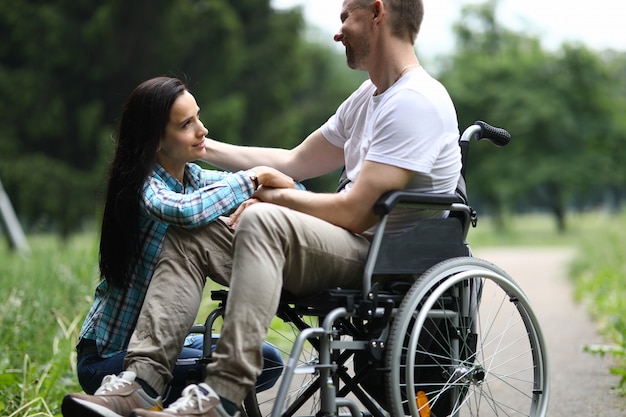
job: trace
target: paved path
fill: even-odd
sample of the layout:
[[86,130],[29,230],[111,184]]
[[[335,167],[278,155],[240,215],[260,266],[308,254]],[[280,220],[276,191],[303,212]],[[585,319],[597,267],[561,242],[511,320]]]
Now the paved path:
[[500,249],[485,248],[474,251],[474,256],[487,260],[501,267],[519,283],[529,298],[538,317],[547,345],[550,362],[551,378],[551,393],[548,417],[626,417],[626,398],[622,398],[610,388],[618,384],[618,377],[611,375],[608,370],[611,364],[610,358],[603,358],[583,352],[583,346],[604,342],[583,307],[574,303],[572,288],[567,279],[567,263],[574,255],[574,251],[567,248],[508,248]]

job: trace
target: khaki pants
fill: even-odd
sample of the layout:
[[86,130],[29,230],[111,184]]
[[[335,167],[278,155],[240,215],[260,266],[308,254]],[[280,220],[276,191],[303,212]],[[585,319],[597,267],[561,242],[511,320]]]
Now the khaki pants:
[[258,203],[246,209],[234,234],[220,221],[199,229],[189,230],[169,227],[162,252],[136,327],[129,345],[125,368],[134,372],[157,390],[161,390],[171,378],[171,371],[188,328],[192,325],[198,310],[206,276],[230,286],[224,322],[214,356],[215,361],[207,366],[207,383],[219,394],[237,404],[241,403],[262,370],[261,347],[276,311],[282,290],[286,290],[295,295],[310,295],[327,288],[342,287],[360,287],[369,244],[368,240],[319,219],[272,204]]

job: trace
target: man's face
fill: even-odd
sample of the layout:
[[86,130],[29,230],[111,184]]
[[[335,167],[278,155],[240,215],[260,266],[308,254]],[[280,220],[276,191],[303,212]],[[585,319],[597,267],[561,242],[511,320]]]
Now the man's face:
[[371,22],[372,13],[370,9],[361,7],[353,0],[344,0],[340,16],[342,24],[339,33],[334,36],[334,41],[343,43],[346,51],[347,64],[350,68],[357,69],[366,69],[365,64],[370,52],[369,30]]

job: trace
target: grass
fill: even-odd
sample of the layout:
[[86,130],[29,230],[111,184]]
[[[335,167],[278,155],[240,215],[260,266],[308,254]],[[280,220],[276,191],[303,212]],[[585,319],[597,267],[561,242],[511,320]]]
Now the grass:
[[608,227],[609,216],[602,213],[590,213],[582,214],[570,213],[567,218],[567,229],[563,232],[558,232],[554,218],[543,214],[530,214],[513,216],[502,226],[497,225],[493,218],[479,216],[477,227],[470,229],[468,240],[473,247],[488,246],[578,246],[580,241],[591,232]]
[[[28,236],[32,252],[29,256],[12,253],[6,244],[0,240],[0,393],[0,415],[9,417],[26,416],[60,416],[60,401],[67,392],[81,391],[76,378],[74,346],[83,320],[91,304],[97,277],[97,239],[95,233],[75,236],[63,243],[53,236]],[[612,371],[624,377],[626,370],[625,352],[626,316],[626,288],[624,284],[626,273],[626,238],[621,231],[626,229],[626,213],[616,216],[609,216],[600,214],[570,215],[569,220],[569,231],[556,234],[553,219],[540,215],[517,216],[501,230],[488,218],[479,218],[478,228],[470,231],[470,241],[473,247],[488,246],[577,246],[581,255],[571,267],[579,300],[587,305],[606,337],[607,345],[589,347],[589,352],[612,355],[615,359]],[[215,303],[206,300],[199,315],[204,316]],[[622,379],[622,392],[626,384]]]
[[609,342],[608,344],[585,347],[587,351],[594,354],[613,356],[615,364],[611,369],[612,373],[620,377],[620,393],[626,396],[626,238],[624,232],[626,224],[626,212],[615,219],[612,227],[594,230],[581,240],[581,252],[586,256],[577,258],[571,266],[571,275],[574,279],[577,299],[585,305],[598,324],[601,331]]
[[80,390],[76,377],[74,347],[82,322],[90,305],[96,280],[95,265],[97,250],[93,235],[81,235],[63,243],[53,236],[28,237],[32,252],[29,256],[10,253],[5,245],[0,250],[0,326],[2,330],[0,338],[0,416],[41,416],[60,415],[60,401],[65,393]]

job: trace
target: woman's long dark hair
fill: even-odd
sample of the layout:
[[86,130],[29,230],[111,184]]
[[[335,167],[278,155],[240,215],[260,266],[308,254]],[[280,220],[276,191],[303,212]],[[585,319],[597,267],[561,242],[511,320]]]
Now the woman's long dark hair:
[[134,89],[124,104],[122,114],[117,131],[115,155],[110,167],[101,234],[99,260],[100,276],[110,284],[120,288],[128,287],[142,247],[139,237],[139,202],[145,180],[154,168],[159,144],[169,120],[170,111],[174,101],[187,89],[181,80],[175,78],[159,77],[144,82]]

